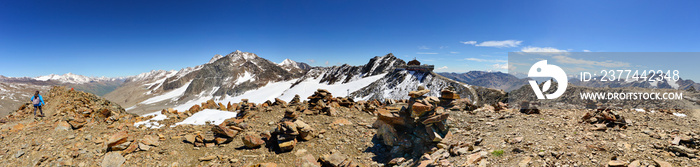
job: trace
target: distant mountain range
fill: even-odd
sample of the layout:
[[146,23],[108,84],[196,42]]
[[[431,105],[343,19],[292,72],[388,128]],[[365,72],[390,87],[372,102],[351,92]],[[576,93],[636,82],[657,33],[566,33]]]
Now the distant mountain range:
[[[61,75],[54,74],[32,78],[28,77],[10,77],[0,76],[0,92],[4,92],[0,99],[0,114],[25,101],[36,90],[47,90],[53,85],[62,85],[102,96],[125,107],[130,112],[140,114],[156,111],[166,108],[174,108],[178,110],[187,110],[190,106],[212,99],[218,102],[237,102],[243,99],[258,103],[277,98],[289,101],[296,95],[301,96],[302,100],[311,95],[318,89],[326,89],[335,96],[351,97],[357,100],[407,99],[407,93],[422,85],[430,90],[429,96],[438,96],[441,89],[452,86],[462,97],[471,99],[475,104],[493,103],[504,100],[505,93],[520,89],[529,84],[526,78],[519,78],[510,74],[499,72],[471,71],[464,73],[442,73],[411,71],[394,68],[407,63],[391,54],[373,57],[366,64],[358,66],[344,65],[325,67],[312,67],[305,63],[286,59],[277,64],[253,53],[236,51],[226,55],[216,55],[207,62],[198,66],[184,68],[177,71],[154,70],[134,76],[117,78],[97,77],[89,77],[69,73]],[[648,82],[598,81],[581,82],[576,78],[570,78],[570,84],[585,87],[630,87],[676,89],[698,88],[700,85],[691,80],[681,80],[675,81],[666,79],[653,83]]]
[[480,86],[488,88],[499,89],[503,90],[507,92],[517,89],[528,83],[527,79],[520,79],[510,74],[499,72],[473,71],[463,73],[449,73],[443,72],[438,74],[451,79],[457,81],[472,85]]
[[348,96],[360,100],[408,99],[408,91],[416,90],[419,85],[424,85],[431,90],[430,96],[438,96],[440,90],[450,85],[460,90],[464,90],[462,96],[468,98],[473,98],[474,102],[481,104],[479,100],[479,93],[494,95],[488,91],[499,92],[495,90],[458,83],[433,73],[419,73],[397,70],[393,67],[407,63],[391,54],[371,58],[367,64],[359,66],[344,65],[328,67],[312,67],[305,63],[301,63],[288,59],[280,63],[275,63],[251,53],[239,51],[235,51],[225,56],[216,55],[207,63],[194,67],[185,68],[178,71],[152,71],[132,77],[126,79],[123,85],[104,97],[110,100],[116,102],[127,108],[130,112],[142,114],[170,107],[180,110],[186,110],[191,106],[212,99],[218,102],[237,102],[243,99],[247,99],[251,102],[260,103],[277,98],[289,101],[297,94],[304,99],[318,89],[326,89],[335,96]]
[[[509,92],[520,88],[523,86],[528,85],[528,78],[519,78],[511,74],[499,72],[473,71],[463,73],[448,73],[444,72],[438,74],[457,81],[473,85],[496,89],[500,89]],[[672,89],[685,90],[694,87],[695,89],[700,88],[700,83],[697,83],[692,80],[685,80],[680,78],[676,81],[668,78],[658,77],[661,75],[657,75],[653,80],[660,80],[655,82],[645,81],[636,81],[632,82],[624,81],[601,81],[601,77],[595,77],[588,81],[581,81],[580,78],[569,78],[569,84],[586,87],[599,88],[617,88],[632,87],[645,88],[668,89]]]

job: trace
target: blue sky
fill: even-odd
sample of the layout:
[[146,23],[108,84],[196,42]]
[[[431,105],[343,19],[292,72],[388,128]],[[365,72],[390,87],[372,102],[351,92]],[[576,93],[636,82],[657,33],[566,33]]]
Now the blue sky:
[[89,76],[127,76],[155,70],[176,70],[205,63],[216,54],[224,55],[237,50],[255,53],[274,62],[280,62],[286,58],[319,66],[343,64],[360,65],[366,63],[371,57],[384,55],[391,52],[398,57],[408,61],[414,57],[427,64],[434,64],[439,71],[460,72],[475,70],[504,70],[508,52],[522,51],[613,52],[700,52],[700,17],[699,2],[691,1],[458,1],[360,1],[353,0],[315,1],[137,1],[128,0],[108,1],[27,1],[0,1],[0,75],[15,77],[48,75],[52,73],[61,74],[69,72]]

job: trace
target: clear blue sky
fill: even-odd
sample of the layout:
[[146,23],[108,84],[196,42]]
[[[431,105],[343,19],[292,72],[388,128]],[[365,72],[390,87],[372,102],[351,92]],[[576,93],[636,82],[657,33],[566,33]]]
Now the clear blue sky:
[[107,1],[57,1],[51,0],[41,1],[23,0],[19,1],[0,1],[0,75],[16,77],[61,74],[69,72],[89,76],[128,76],[159,69],[170,70],[203,64],[216,54],[224,55],[237,50],[255,53],[274,62],[279,62],[287,58],[317,66],[335,65],[341,63],[356,65],[365,64],[372,56],[380,56],[391,52],[406,61],[415,57],[427,64],[435,64],[439,71],[463,72],[474,70],[503,70],[507,52],[548,50],[578,52],[586,51],[601,52],[700,52],[700,17],[699,3],[695,1],[543,1],[368,1],[348,0],[318,1],[138,1],[127,0]]

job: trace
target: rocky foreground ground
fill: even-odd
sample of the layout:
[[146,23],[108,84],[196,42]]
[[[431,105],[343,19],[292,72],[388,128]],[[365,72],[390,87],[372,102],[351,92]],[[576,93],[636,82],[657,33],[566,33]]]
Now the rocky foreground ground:
[[[35,120],[27,104],[0,121],[0,166],[700,166],[697,158],[700,140],[697,118],[676,116],[669,112],[656,112],[621,109],[542,110],[517,108],[512,104],[500,104],[481,106],[470,106],[468,100],[457,97],[447,88],[440,97],[426,97],[421,90],[411,92],[409,100],[356,102],[349,99],[337,98],[322,90],[307,99],[296,98],[289,102],[279,100],[258,104],[244,102],[224,104],[206,103],[194,106],[186,111],[162,110],[167,119],[158,122],[161,128],[150,128],[143,125],[136,127],[134,123],[151,119],[126,113],[120,106],[90,94],[56,87],[47,94],[46,117]],[[171,126],[204,109],[215,109],[238,112],[238,116],[217,124]]]

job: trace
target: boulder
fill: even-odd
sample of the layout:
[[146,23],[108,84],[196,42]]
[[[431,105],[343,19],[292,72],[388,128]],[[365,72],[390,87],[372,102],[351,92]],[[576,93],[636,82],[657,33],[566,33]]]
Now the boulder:
[[188,135],[183,136],[183,140],[186,142],[191,143],[195,143],[196,140],[195,137],[196,139],[195,135],[190,134],[186,134]]
[[123,143],[127,142],[128,136],[127,132],[125,131],[121,131],[114,134],[108,139],[107,144],[108,147],[112,147]]
[[159,141],[159,137],[157,137],[153,135],[146,135],[141,139],[141,143],[146,144],[144,145],[154,146],[158,146],[160,142]]
[[324,165],[322,166],[342,167],[354,167],[359,166],[353,162],[348,156],[337,151],[333,151],[331,154],[327,154],[323,155],[319,158],[319,161]]
[[261,146],[265,143],[258,134],[247,134],[241,138],[243,142],[245,147],[250,148],[257,148]]
[[234,138],[238,133],[238,131],[227,127],[225,125],[221,124],[222,125],[216,125],[212,126],[211,131],[215,134],[224,137],[230,138]]
[[59,131],[64,130],[69,131],[67,130],[72,130],[72,128],[70,124],[65,121],[59,121],[57,125],[56,126],[55,130]]
[[313,134],[315,130],[312,127],[300,120],[297,120],[293,122],[295,123],[295,124],[299,133],[299,139],[301,139],[303,141],[307,141],[313,139],[314,135],[315,134]]
[[114,152],[110,152],[105,155],[101,164],[102,167],[121,167],[126,160],[120,153]]
[[297,141],[296,139],[292,139],[294,140],[282,141],[278,141],[278,145],[280,149],[280,151],[285,152],[291,151],[296,145]]

